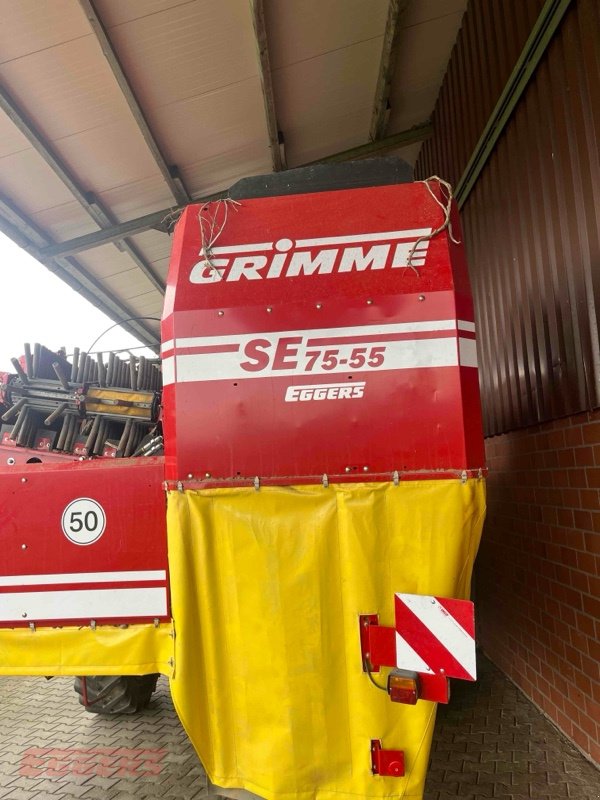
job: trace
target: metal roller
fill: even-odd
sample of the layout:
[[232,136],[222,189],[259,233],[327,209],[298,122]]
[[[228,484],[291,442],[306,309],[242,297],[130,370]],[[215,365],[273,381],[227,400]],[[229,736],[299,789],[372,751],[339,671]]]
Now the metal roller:
[[23,369],[19,361],[15,358],[11,358],[11,362],[21,381],[25,385],[29,385],[29,379],[27,375]]
[[44,421],[44,425],[49,426],[53,424],[55,420],[59,418],[69,406],[68,402],[62,402]]
[[34,348],[32,368],[32,378],[36,378],[39,370],[41,357],[41,346],[39,343],[35,343]]
[[102,455],[106,438],[107,430],[108,426],[108,422],[106,418],[102,418],[101,421],[100,426],[94,447],[94,455]]
[[69,421],[70,415],[64,414],[63,421],[56,446],[56,450],[63,450],[64,446],[65,439],[69,428]]
[[19,422],[23,417],[22,423],[18,431],[16,438],[17,445],[22,446],[27,446],[30,437],[31,427],[31,408],[26,406],[21,413]]
[[71,381],[72,383],[76,382],[77,378],[78,371],[79,357],[80,351],[78,347],[75,347],[72,358],[71,377]]
[[24,343],[24,354],[26,365],[26,371],[29,377],[33,374],[33,362],[32,358],[31,347],[29,343]]
[[5,422],[10,422],[13,418],[17,416],[21,410],[27,403],[27,397],[21,398],[2,415],[1,419]]
[[128,419],[125,424],[121,437],[118,444],[116,456],[119,457],[123,455],[125,451],[133,422],[134,420]]
[[100,387],[106,387],[106,369],[103,360],[102,352],[98,352],[96,357],[97,359],[97,374],[98,380]]
[[89,380],[91,365],[91,359],[86,353],[84,361],[84,366],[82,374],[82,383],[87,384]]
[[83,383],[83,379],[85,364],[87,356],[86,352],[81,352],[79,356],[78,368],[77,375],[77,383]]
[[129,355],[129,373],[130,385],[131,389],[135,391],[138,387],[137,374],[136,370],[137,360],[134,355]]
[[137,386],[138,390],[145,390],[147,387],[146,383],[147,381],[147,362],[144,356],[140,356],[138,364],[138,379]]
[[113,386],[113,380],[115,361],[115,355],[112,351],[108,355],[108,363],[106,379],[106,386]]
[[52,367],[57,377],[65,391],[69,391],[70,389],[69,383],[67,378],[60,363],[58,362],[53,362]]
[[136,437],[137,439],[138,426],[136,422],[132,422],[132,424],[129,435],[124,452],[124,457],[130,457],[134,451],[135,447]]
[[25,413],[28,409],[25,407],[23,407],[13,427],[11,432],[10,437],[15,442],[21,430],[23,424],[25,420]]
[[88,454],[91,453],[97,436],[100,425],[101,420],[101,416],[95,416],[90,432],[86,440],[85,445]]

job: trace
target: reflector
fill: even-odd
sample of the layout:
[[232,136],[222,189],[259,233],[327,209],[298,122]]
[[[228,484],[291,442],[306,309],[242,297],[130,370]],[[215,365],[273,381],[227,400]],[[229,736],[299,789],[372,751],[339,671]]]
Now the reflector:
[[419,698],[419,678],[418,673],[404,670],[395,669],[390,672],[388,676],[388,693],[392,701],[395,702],[414,705]]

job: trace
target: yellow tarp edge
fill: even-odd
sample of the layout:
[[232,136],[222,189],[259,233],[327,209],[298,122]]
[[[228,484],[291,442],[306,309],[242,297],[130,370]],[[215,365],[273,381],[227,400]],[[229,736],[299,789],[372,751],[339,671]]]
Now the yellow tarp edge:
[[[393,594],[399,592],[467,598],[485,510],[485,483],[475,478],[464,483],[458,480],[411,481],[398,485],[378,483],[314,486],[219,489],[168,493],[168,528],[173,614],[177,623],[176,672],[171,681],[172,696],[179,715],[212,783],[225,788],[243,788],[272,800],[339,800],[363,797],[422,798],[435,715],[435,705],[422,701],[413,707],[392,704],[387,695],[371,685],[361,666],[358,615],[378,612],[381,624],[394,625]],[[384,748],[403,749],[406,757],[406,777],[397,779],[371,775],[370,739],[380,739]]]
[[93,675],[128,675],[158,673],[171,677],[174,670],[174,637],[172,624],[162,623],[156,628],[153,624],[121,626],[98,626],[94,631],[89,627],[38,628],[34,631],[24,628],[0,629],[0,675],[42,675],[46,676]]

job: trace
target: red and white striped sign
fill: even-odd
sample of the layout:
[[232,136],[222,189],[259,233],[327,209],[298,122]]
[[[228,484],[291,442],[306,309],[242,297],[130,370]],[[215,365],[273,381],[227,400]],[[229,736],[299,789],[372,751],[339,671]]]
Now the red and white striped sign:
[[448,677],[472,681],[476,680],[476,662],[474,628],[474,604],[469,601],[414,594],[395,594],[396,664],[398,668],[429,674],[442,674]]

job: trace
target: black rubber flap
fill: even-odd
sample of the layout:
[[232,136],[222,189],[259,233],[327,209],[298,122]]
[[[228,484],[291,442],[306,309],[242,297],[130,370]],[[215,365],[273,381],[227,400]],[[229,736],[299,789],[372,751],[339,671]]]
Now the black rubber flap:
[[409,182],[413,180],[413,168],[400,157],[390,156],[385,157],[346,162],[317,164],[265,175],[244,178],[237,182],[229,189],[228,196],[235,200],[254,198],[368,187]]

